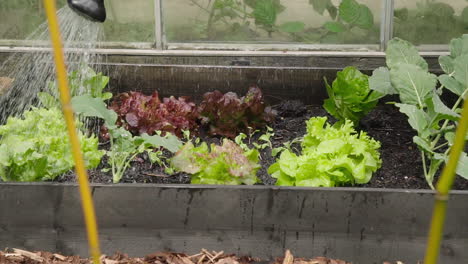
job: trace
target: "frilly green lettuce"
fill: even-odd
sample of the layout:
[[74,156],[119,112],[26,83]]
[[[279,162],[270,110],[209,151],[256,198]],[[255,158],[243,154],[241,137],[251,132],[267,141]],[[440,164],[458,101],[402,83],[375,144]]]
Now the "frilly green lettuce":
[[191,183],[196,184],[238,185],[243,184],[252,185],[258,182],[256,175],[260,167],[259,162],[259,152],[255,149],[245,151],[238,145],[229,139],[224,139],[221,146],[212,144],[210,149],[206,143],[203,143],[199,146],[195,146],[190,142],[186,143],[182,148],[172,159],[172,164],[176,170],[192,174],[192,178]]
[[288,150],[284,151],[277,162],[270,167],[268,171],[273,177],[278,179],[277,185],[292,186],[329,187],[338,186],[348,184],[364,184],[370,181],[372,176],[381,166],[380,154],[377,150],[381,147],[379,142],[371,138],[364,132],[357,133],[353,127],[353,123],[347,119],[344,124],[337,126],[328,125],[326,117],[315,117],[307,121],[307,133],[304,138],[302,145],[302,155],[297,155]]
[[[74,165],[66,125],[61,111],[56,108],[46,109],[33,108],[33,109],[24,113],[24,118],[9,118],[6,125],[0,126],[0,177],[5,181],[20,181],[24,182],[29,181],[51,180],[59,175],[73,169]],[[98,150],[98,140],[95,136],[88,137],[79,132],[81,147],[87,168],[96,168],[105,152]]]

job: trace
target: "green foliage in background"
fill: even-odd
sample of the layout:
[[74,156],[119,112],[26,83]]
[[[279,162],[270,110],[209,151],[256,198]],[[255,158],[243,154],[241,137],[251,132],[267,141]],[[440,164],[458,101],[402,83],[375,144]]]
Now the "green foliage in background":
[[[0,24],[0,38],[5,39],[25,39],[38,28],[38,26],[46,22],[45,12],[41,0],[0,0],[0,17],[2,21]],[[113,20],[108,20],[104,25],[104,33],[106,41],[139,42],[154,42],[154,23],[150,22],[146,23],[141,22],[127,23],[123,23]],[[66,6],[66,0],[57,0],[58,9]]]
[[376,91],[372,91],[369,86],[368,76],[362,73],[354,67],[346,67],[344,70],[337,73],[337,77],[331,87],[328,83],[326,79],[325,79],[327,91],[329,98],[325,100],[323,107],[327,110],[327,112],[342,122],[345,122],[346,119],[350,120],[357,126],[361,118],[368,114],[377,105],[378,101],[383,95]]
[[[412,139],[421,151],[424,175],[429,185],[433,188],[434,177],[441,167],[447,160],[450,149],[453,144],[457,122],[460,117],[461,107],[468,93],[468,34],[460,38],[452,40],[450,44],[450,55],[440,57],[439,62],[445,73],[439,77],[428,72],[428,64],[419,54],[417,50],[411,43],[397,38],[390,41],[386,55],[387,64],[388,68],[380,68],[376,70],[370,80],[370,88],[383,94],[398,94],[401,102],[396,104],[402,113],[408,116],[408,122],[418,135]],[[468,158],[467,153],[462,153],[457,171],[458,175],[468,179]],[[450,93],[456,96],[456,101],[448,107],[440,97],[443,93]]]
[[[379,43],[379,26],[374,24],[374,16],[368,7],[356,0],[343,0],[336,5],[330,0],[308,0],[311,7],[311,16],[322,15],[329,15],[331,20],[318,27],[293,19],[282,23],[278,22],[278,16],[286,10],[288,5],[287,1],[275,0],[186,0],[190,3],[200,8],[206,15],[207,19],[200,19],[194,18],[191,24],[185,25],[167,25],[166,31],[168,40],[175,41],[289,41],[308,43],[354,44]],[[395,10],[395,36],[409,40],[415,44],[445,44],[451,39],[468,32],[468,7],[464,8],[460,14],[450,4],[436,1],[420,0],[415,9],[402,8]],[[41,1],[31,0],[1,0],[0,5],[0,17],[9,23],[0,23],[0,37],[4,39],[24,39],[40,25],[46,21]],[[106,41],[141,42],[154,42],[154,23],[148,22],[120,23],[114,20],[109,20],[104,25],[105,37]],[[60,7],[66,4],[65,0],[58,1]]]
[[323,25],[322,38],[334,40],[338,43],[359,43],[364,40],[370,43],[374,43],[372,35],[378,34],[378,29],[374,27],[374,17],[372,12],[368,6],[359,3],[355,0],[343,0],[338,6],[334,6],[331,0],[309,0],[310,4],[312,4],[315,11],[322,15],[327,11],[332,20],[327,22]]
[[[5,181],[23,181],[21,182],[52,180],[58,176],[74,168],[74,162],[71,151],[68,134],[65,122],[61,111],[56,108],[48,109],[38,108],[34,108],[24,113],[24,118],[18,118],[10,117],[5,125],[0,127],[0,177]],[[81,149],[88,169],[96,168],[105,152],[98,150],[98,140],[95,136],[88,137],[79,132],[79,137],[81,144]],[[79,122],[76,123],[80,126]]]
[[[294,20],[278,23],[278,16],[287,9],[287,2],[278,0],[217,0],[210,2],[199,0],[189,0],[189,2],[198,7],[208,15],[207,21],[196,20],[190,27],[182,26],[173,27],[169,26],[168,31],[168,39],[175,41],[205,40],[228,41],[277,41],[321,43],[378,43],[379,29],[374,24],[374,18],[372,12],[366,5],[360,4],[355,0],[343,0],[338,6],[334,6],[330,0],[308,0],[314,10],[323,16],[327,10],[332,20],[319,27],[308,26],[302,21]],[[311,16],[316,16],[311,8]]]
[[299,156],[289,150],[284,150],[277,162],[270,166],[268,170],[272,177],[277,178],[277,185],[288,186],[329,187],[351,184],[364,184],[370,181],[372,176],[381,166],[380,154],[378,151],[380,147],[380,143],[371,138],[364,132],[357,133],[353,127],[352,122],[348,120],[344,123],[338,123],[332,126],[327,122],[327,117],[315,117],[307,121],[307,133],[304,137],[302,144],[302,152]]
[[468,32],[468,7],[464,8],[460,15],[456,15],[456,10],[450,4],[436,1],[418,1],[416,9],[401,8],[395,10],[394,19],[394,36],[407,40],[416,45],[427,44],[446,44],[452,39],[458,37],[463,34]]
[[[45,14],[43,7],[42,1],[36,0],[0,0],[0,17],[2,22],[0,24],[0,38],[7,39],[24,39],[37,29],[38,26],[46,21]],[[66,0],[59,0],[57,3],[58,7],[62,7],[66,4]]]

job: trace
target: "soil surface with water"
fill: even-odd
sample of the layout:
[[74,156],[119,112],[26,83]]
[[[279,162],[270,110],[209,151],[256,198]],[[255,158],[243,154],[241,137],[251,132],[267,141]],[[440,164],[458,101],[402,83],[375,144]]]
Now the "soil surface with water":
[[[361,120],[361,124],[358,129],[366,131],[372,137],[381,142],[381,156],[383,164],[368,184],[355,186],[355,187],[372,188],[426,189],[430,189],[424,178],[420,152],[414,144],[412,139],[416,134],[409,125],[406,116],[400,113],[395,106],[383,103]],[[285,101],[272,107],[279,112],[275,124],[271,124],[275,134],[271,140],[274,147],[282,146],[283,143],[304,135],[306,131],[305,122],[310,118],[316,116],[328,116],[330,122],[336,121],[320,106],[307,106],[299,101]],[[190,183],[190,175],[183,173],[178,173],[174,175],[167,175],[160,167],[151,164],[144,153],[132,163],[132,167],[128,169],[121,181],[123,183],[163,183],[167,184],[178,183],[186,184]],[[263,185],[274,185],[276,180],[267,174],[268,167],[276,161],[271,155],[270,149],[261,151],[261,163],[262,167],[257,174]],[[90,171],[90,180],[94,183],[112,183],[112,176],[110,172],[101,172],[102,168],[108,167],[105,159],[97,169]],[[457,190],[468,190],[468,181],[458,176],[453,187]],[[75,182],[75,176],[71,173],[59,178],[59,182]],[[202,137],[203,140],[209,143],[220,143],[221,137]]]

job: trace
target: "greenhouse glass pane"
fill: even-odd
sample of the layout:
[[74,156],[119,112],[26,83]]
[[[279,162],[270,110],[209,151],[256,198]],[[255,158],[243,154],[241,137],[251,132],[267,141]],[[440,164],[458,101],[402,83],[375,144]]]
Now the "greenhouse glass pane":
[[[103,25],[104,31],[103,41],[130,42],[154,42],[154,0],[106,0],[107,20]],[[41,0],[0,0],[0,39],[17,40],[27,39],[29,35],[35,31],[41,24],[46,22],[44,11]],[[64,7],[66,4],[66,0],[58,0],[58,8]]]
[[154,0],[106,0],[107,19],[104,24],[105,40],[108,41],[131,42],[154,42],[155,36]]
[[[0,39],[19,40],[25,39],[39,27],[37,26],[47,21],[46,20],[43,5],[41,0],[0,0]],[[59,8],[65,5],[66,1],[65,0],[61,0],[57,2]]]
[[165,28],[168,42],[238,42],[271,43],[356,44],[379,44],[381,7],[382,1],[370,0],[164,0],[163,5]]
[[435,1],[431,0],[396,0],[395,7],[394,32],[394,36],[407,40],[417,45],[430,44],[448,44],[451,39],[459,37],[463,34],[468,33],[468,1],[464,0],[439,0]]

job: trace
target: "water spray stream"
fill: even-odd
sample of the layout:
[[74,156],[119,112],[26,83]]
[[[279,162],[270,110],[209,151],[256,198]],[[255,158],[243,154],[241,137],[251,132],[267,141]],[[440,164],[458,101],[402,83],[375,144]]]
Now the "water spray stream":
[[[49,31],[47,27],[47,23],[43,23],[27,38],[27,42],[31,43],[32,47],[44,46],[46,48],[41,51],[22,53],[13,53],[0,67],[0,77],[7,77],[14,80],[10,88],[0,96],[0,124],[3,124],[9,116],[19,116],[26,110],[30,109],[31,106],[40,106],[36,95],[43,90],[53,94],[58,92],[48,90],[48,83],[55,80],[54,74],[55,70],[52,53],[48,49]],[[95,71],[102,71],[99,63],[103,58],[99,55],[92,53],[93,49],[99,48],[99,42],[103,37],[103,29],[101,24],[90,21],[76,14],[69,7],[64,7],[57,12],[58,19],[64,43],[65,53],[65,59],[68,63],[68,71],[78,71],[79,80],[84,73],[80,71],[83,64],[92,65]]]

